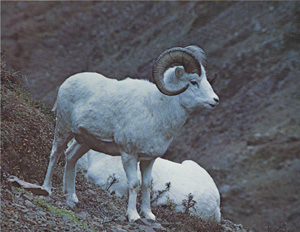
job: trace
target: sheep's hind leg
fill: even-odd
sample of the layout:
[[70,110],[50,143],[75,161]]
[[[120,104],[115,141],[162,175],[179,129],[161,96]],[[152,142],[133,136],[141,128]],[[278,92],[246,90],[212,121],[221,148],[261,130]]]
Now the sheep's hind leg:
[[78,199],[76,195],[75,189],[76,169],[76,164],[77,162],[90,148],[82,144],[78,144],[75,139],[74,140],[66,152],[66,161],[64,175],[64,185],[63,183],[64,188],[64,192],[66,196],[66,200],[68,205],[71,207],[75,206],[75,203],[78,203]]
[[49,164],[47,170],[47,171],[42,188],[44,189],[51,195],[52,182],[52,178],[54,170],[54,168],[58,161],[60,157],[63,153],[66,148],[68,143],[71,139],[73,134],[69,133],[61,133],[59,130],[58,125],[55,129],[55,134],[53,142],[52,150],[51,151]]
[[122,161],[125,172],[127,177],[129,188],[129,193],[128,206],[126,214],[128,218],[129,222],[134,222],[141,218],[137,211],[136,206],[137,196],[139,189],[140,186],[137,173],[137,156],[124,153],[122,153]]
[[150,203],[151,179],[152,180],[151,176],[152,170],[153,165],[155,160],[145,160],[140,162],[140,167],[142,175],[142,197],[141,212],[143,216],[145,216],[146,219],[155,220],[156,220],[156,218],[154,214],[152,213]]

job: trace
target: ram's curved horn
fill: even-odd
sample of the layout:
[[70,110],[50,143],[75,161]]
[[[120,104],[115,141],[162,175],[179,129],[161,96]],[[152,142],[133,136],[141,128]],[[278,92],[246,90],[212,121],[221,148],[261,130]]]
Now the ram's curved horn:
[[169,89],[166,85],[163,79],[163,75],[167,68],[173,65],[180,65],[184,66],[186,72],[191,73],[197,73],[201,77],[201,65],[197,56],[191,49],[188,49],[179,47],[175,47],[167,50],[160,55],[154,65],[153,70],[153,78],[156,85],[159,90],[163,93],[170,96],[177,95],[183,92],[188,88],[189,84],[180,89],[174,90]]
[[203,50],[199,47],[194,45],[190,45],[190,46],[185,47],[185,49],[190,50],[196,57],[199,62],[200,63],[204,66],[206,66],[206,56]]

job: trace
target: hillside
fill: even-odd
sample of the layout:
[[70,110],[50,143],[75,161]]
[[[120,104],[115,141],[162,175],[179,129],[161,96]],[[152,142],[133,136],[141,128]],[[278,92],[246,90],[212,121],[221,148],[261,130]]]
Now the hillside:
[[62,191],[62,175],[64,163],[64,159],[60,160],[53,177],[53,193],[51,197],[35,195],[8,181],[13,175],[28,182],[40,185],[44,178],[48,162],[48,158],[51,148],[52,137],[54,132],[54,114],[44,105],[34,100],[20,85],[23,76],[19,73],[12,70],[2,59],[1,64],[1,117],[2,121],[1,148],[1,222],[0,227],[1,231],[103,231],[121,232],[126,231],[144,231],[148,232],[161,231],[191,231],[214,232],[246,232],[242,225],[235,225],[230,221],[223,219],[221,224],[206,222],[196,217],[181,213],[176,213],[172,207],[154,207],[159,223],[150,223],[146,221],[139,223],[128,223],[125,215],[127,204],[127,199],[117,197],[95,185],[86,181],[83,173],[79,171],[76,181],[77,194],[81,202],[72,209],[65,203]]
[[219,75],[214,89],[220,97],[220,104],[214,111],[200,110],[193,114],[181,132],[176,138],[164,157],[176,161],[191,159],[197,162],[211,174],[220,190],[222,197],[222,215],[236,223],[240,223],[258,231],[265,231],[269,228],[282,228],[296,232],[300,227],[300,84],[299,80],[300,72],[300,2],[293,1],[283,2],[236,2],[30,2],[2,2],[1,12],[2,46],[7,52],[7,60],[14,68],[25,74],[27,81],[21,82],[35,99],[52,106],[59,86],[69,75],[83,71],[96,71],[113,78],[122,79],[127,77],[151,79],[151,73],[153,62],[162,51],[173,46],[199,45],[206,51],[208,59],[208,76]]

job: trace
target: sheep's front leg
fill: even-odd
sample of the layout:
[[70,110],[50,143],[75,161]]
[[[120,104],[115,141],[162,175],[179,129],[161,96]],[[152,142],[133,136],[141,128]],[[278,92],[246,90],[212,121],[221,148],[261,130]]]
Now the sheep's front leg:
[[152,213],[150,203],[151,187],[151,183],[152,177],[151,179],[152,168],[155,160],[145,160],[140,162],[140,167],[142,175],[142,200],[141,211],[142,213],[145,217],[147,219],[155,220],[156,218],[154,214]]
[[141,218],[137,211],[136,206],[137,196],[140,186],[137,173],[137,156],[124,153],[122,153],[122,161],[125,172],[127,177],[129,188],[129,195],[127,212],[126,214],[128,218],[129,222],[133,222]]

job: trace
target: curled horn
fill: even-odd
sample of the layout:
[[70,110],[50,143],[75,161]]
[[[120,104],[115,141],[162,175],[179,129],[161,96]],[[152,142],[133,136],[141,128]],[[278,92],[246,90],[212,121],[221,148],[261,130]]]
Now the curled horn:
[[[190,45],[192,46],[184,47],[187,49],[193,52],[194,54],[197,58],[200,63],[205,66],[206,64],[206,57],[204,51],[200,48],[194,45]],[[208,80],[211,85],[213,85],[215,82],[217,78],[217,74],[215,74],[215,76],[211,79]]]
[[[163,75],[167,68],[173,65],[180,65],[184,66],[186,72],[191,73],[197,73],[201,77],[201,66],[199,58],[191,48],[186,48],[176,47],[167,50],[160,55],[156,61],[153,68],[153,78],[155,83],[157,87],[162,93],[170,96],[177,95],[183,92],[188,88],[189,84],[180,89],[176,90],[172,90],[167,87],[163,79]],[[191,47],[193,46],[188,46]]]
[[203,50],[199,47],[194,45],[190,45],[190,46],[185,47],[185,49],[189,50],[194,54],[198,61],[200,63],[205,66],[206,66],[206,56]]

